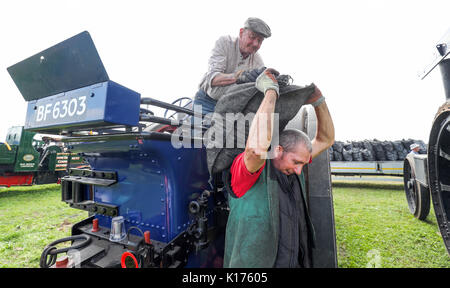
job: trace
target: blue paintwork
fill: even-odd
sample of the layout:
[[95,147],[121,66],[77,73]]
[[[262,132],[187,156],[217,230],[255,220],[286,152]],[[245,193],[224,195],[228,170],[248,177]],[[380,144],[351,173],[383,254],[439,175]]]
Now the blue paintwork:
[[[119,211],[119,215],[124,217],[126,230],[134,226],[151,233],[151,239],[168,243],[187,229],[194,218],[188,213],[188,206],[191,201],[197,199],[205,189],[210,189],[205,148],[185,148],[177,149],[173,147],[170,140],[119,140],[112,138],[106,141],[79,143],[71,143],[70,152],[81,153],[94,170],[117,172],[118,182],[108,187],[96,185],[85,185],[84,198],[100,203],[116,205]],[[74,131],[88,131],[116,125],[134,127],[139,126],[140,108],[140,94],[109,80],[89,33],[83,32],[8,68],[8,71],[28,104],[25,129],[38,132],[56,134]],[[209,247],[189,258],[188,266],[221,266],[221,258],[223,247],[223,233]],[[112,218],[97,214],[100,226],[110,229]],[[209,199],[208,211],[209,227],[213,226],[213,200]],[[138,231],[134,229],[129,232],[140,236]]]
[[[168,243],[189,226],[190,220],[188,210],[189,202],[196,199],[205,189],[210,189],[208,182],[209,176],[206,164],[206,153],[204,148],[174,148],[168,140],[123,140],[95,143],[86,143],[73,146],[72,152],[83,152],[86,159],[94,170],[109,171],[116,171],[118,176],[118,183],[108,187],[94,186],[94,202],[119,205],[119,215],[125,217],[126,229],[134,225],[144,231],[149,230],[153,239]],[[97,215],[100,225],[110,229],[112,217]],[[138,235],[140,234],[135,229],[129,232]]]
[[54,131],[68,130],[80,127],[86,127],[105,126],[113,124],[121,125],[138,126],[140,103],[140,94],[134,91],[120,85],[112,81],[106,81],[67,92],[28,102],[27,114],[25,124],[25,129],[30,130],[38,130],[43,132],[47,129]]

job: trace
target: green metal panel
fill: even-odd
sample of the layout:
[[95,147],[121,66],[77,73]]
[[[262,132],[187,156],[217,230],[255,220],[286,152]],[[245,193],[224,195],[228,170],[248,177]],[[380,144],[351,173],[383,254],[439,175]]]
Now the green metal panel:
[[30,172],[37,171],[38,169],[39,158],[40,156],[39,152],[34,149],[33,145],[33,138],[36,133],[24,130],[23,127],[10,127],[11,134],[7,136],[7,144],[19,145],[17,155],[16,163],[14,169],[15,172]]
[[56,146],[50,146],[47,148],[49,151],[48,170],[51,171],[55,171],[55,167],[58,162],[57,159],[57,157],[62,150],[60,147]]
[[[76,153],[66,153],[60,152],[62,153],[57,153],[56,158],[55,166],[54,167],[54,171],[65,171],[71,167],[70,165],[84,164],[84,158],[80,156]],[[52,170],[53,171],[51,167],[50,170]]]
[[16,160],[17,148],[19,146],[14,145],[9,147],[12,149],[10,151],[5,144],[0,144],[0,163],[1,165],[5,165],[9,164],[10,165],[14,164],[15,160]]
[[65,171],[68,169],[69,159],[71,153],[57,153],[55,161],[54,171]]
[[72,153],[71,152],[70,157],[69,163],[72,164],[83,164],[84,162],[84,158],[79,155],[76,153]]
[[5,142],[10,146],[11,150],[9,150],[6,144],[1,144],[0,147],[0,164],[3,165],[12,165],[15,163],[18,150],[20,141],[20,139],[22,132],[22,127],[20,126],[15,126],[17,127],[12,127],[8,129],[8,131]]

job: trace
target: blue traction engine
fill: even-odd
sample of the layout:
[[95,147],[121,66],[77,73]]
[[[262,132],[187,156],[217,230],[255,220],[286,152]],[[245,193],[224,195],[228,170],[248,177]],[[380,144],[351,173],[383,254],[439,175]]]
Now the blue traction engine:
[[[68,259],[81,267],[180,267],[185,266],[212,267],[222,265],[224,230],[227,214],[226,204],[221,187],[216,184],[210,186],[205,148],[174,147],[170,133],[181,121],[157,117],[148,109],[149,105],[170,109],[188,116],[194,113],[189,109],[148,98],[141,98],[141,95],[114,82],[110,81],[88,32],[84,32],[8,68],[9,73],[28,104],[25,129],[42,133],[66,135],[63,139],[70,151],[83,155],[92,169],[71,169],[68,176],[62,179],[62,200],[74,208],[89,211],[89,218],[72,226],[72,236],[56,241],[45,248],[41,260],[41,267],[55,266],[58,254],[66,252],[77,259]],[[56,243],[72,241],[71,251],[55,248]],[[146,104],[148,108],[140,108],[141,104]],[[142,122],[152,122],[143,126]]]
[[[25,129],[41,133],[61,135],[69,151],[81,155],[89,164],[91,169],[70,169],[69,174],[62,179],[61,188],[62,200],[73,208],[88,211],[90,217],[72,226],[72,236],[55,241],[44,248],[39,264],[43,267],[223,267],[224,237],[228,213],[227,198],[220,175],[210,175],[208,171],[205,146],[197,144],[203,139],[196,137],[206,128],[194,125],[197,121],[190,120],[194,114],[188,103],[170,104],[150,98],[144,98],[138,93],[110,80],[88,32],[83,32],[24,60],[7,69],[17,87],[28,104]],[[306,170],[308,200],[313,223],[316,228],[317,239],[313,254],[314,267],[337,267],[332,191],[328,153],[322,153]],[[315,115],[303,113],[294,127],[300,127],[313,138],[315,131]],[[165,118],[155,116],[150,107],[162,108],[175,114]],[[57,249],[57,244],[70,241],[71,247]],[[179,126],[189,132],[174,137]]]

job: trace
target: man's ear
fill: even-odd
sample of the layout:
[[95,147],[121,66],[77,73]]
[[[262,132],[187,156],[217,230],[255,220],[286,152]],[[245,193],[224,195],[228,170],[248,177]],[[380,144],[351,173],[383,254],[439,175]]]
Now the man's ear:
[[239,37],[242,38],[243,33],[245,29],[244,28],[240,28]]
[[274,154],[274,158],[277,158],[282,155],[282,154],[284,150],[282,146],[278,145],[275,147]]

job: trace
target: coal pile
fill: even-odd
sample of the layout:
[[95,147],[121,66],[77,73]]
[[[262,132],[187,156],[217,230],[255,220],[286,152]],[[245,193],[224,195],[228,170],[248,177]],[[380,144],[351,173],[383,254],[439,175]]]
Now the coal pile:
[[329,150],[330,161],[403,161],[410,151],[410,144],[417,143],[420,147],[419,154],[427,154],[427,146],[422,140],[406,139],[394,141],[382,141],[375,139],[371,140],[355,141],[336,141]]

